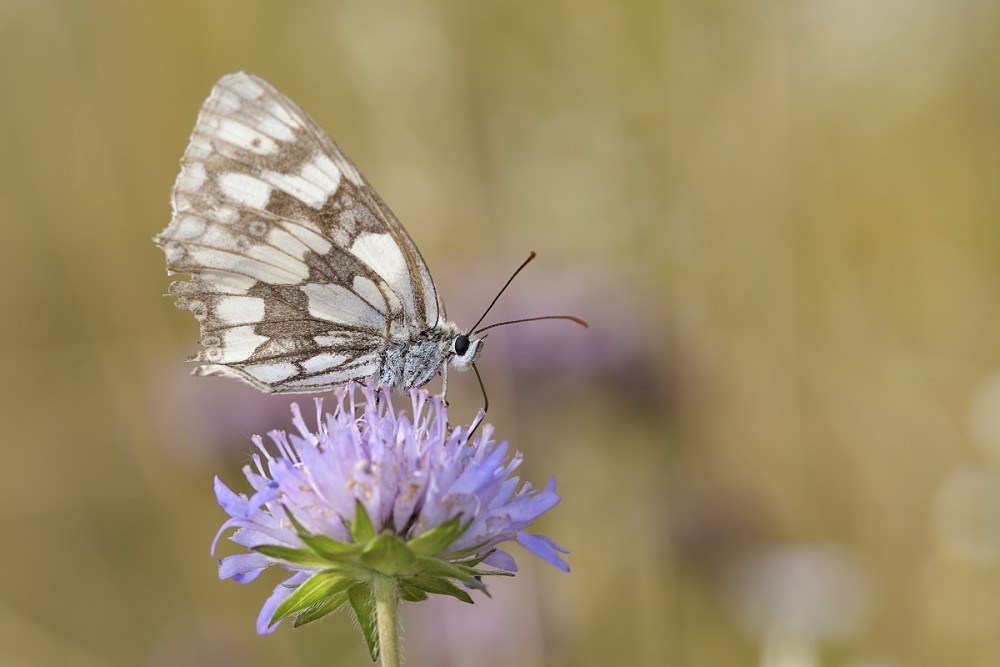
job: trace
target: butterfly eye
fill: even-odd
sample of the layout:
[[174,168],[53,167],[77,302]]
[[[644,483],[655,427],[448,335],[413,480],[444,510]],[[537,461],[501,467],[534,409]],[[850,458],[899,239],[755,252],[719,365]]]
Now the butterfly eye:
[[454,341],[453,348],[455,353],[460,356],[464,355],[468,350],[470,343],[468,335],[464,334],[459,334]]

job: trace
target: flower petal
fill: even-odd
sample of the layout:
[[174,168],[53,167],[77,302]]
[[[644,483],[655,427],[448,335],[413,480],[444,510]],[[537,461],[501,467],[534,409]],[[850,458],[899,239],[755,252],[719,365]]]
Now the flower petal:
[[484,558],[483,563],[502,570],[513,573],[519,571],[514,559],[511,555],[504,551],[498,549],[485,559]]
[[247,553],[228,556],[219,560],[219,579],[232,579],[238,583],[248,583],[254,579],[273,561],[262,554],[256,553]]
[[248,518],[252,515],[252,513],[262,506],[279,498],[281,494],[281,487],[277,481],[272,481],[266,486],[250,497],[246,504],[244,516]]
[[217,475],[214,479],[214,489],[217,501],[224,511],[232,517],[243,516],[247,502],[247,498],[231,491]]
[[568,573],[570,569],[569,565],[560,557],[557,552],[566,553],[570,552],[545,536],[520,532],[517,535],[517,542],[534,554],[549,563]]
[[273,592],[265,602],[258,616],[256,627],[259,634],[263,635],[271,633],[280,625],[281,621],[271,625],[270,621],[278,607],[293,591],[294,587],[306,581],[314,572],[301,570],[276,586]]

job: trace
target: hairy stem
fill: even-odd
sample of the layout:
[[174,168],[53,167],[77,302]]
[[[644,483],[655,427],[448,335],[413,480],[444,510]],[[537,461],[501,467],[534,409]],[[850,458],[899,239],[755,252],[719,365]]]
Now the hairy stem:
[[382,667],[400,667],[401,661],[401,654],[399,642],[399,621],[398,614],[400,598],[399,585],[393,577],[379,575],[373,583],[373,587],[376,609],[376,618],[379,640],[379,649]]

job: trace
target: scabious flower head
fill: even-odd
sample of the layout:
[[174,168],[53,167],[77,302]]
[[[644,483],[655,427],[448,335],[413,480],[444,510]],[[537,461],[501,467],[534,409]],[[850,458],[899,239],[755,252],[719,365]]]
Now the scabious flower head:
[[255,492],[250,496],[235,493],[215,478],[216,499],[231,518],[224,523],[212,545],[213,554],[221,534],[236,528],[230,539],[251,552],[219,558],[219,575],[245,584],[276,563],[293,573],[273,591],[256,621],[259,633],[270,633],[285,617],[294,617],[296,625],[307,624],[349,602],[369,638],[361,610],[370,608],[373,580],[393,578],[404,601],[420,601],[432,594],[447,594],[472,603],[464,587],[484,590],[482,576],[515,573],[515,560],[497,546],[511,540],[564,571],[570,570],[559,554],[567,551],[546,537],[523,532],[537,518],[560,502],[552,478],[545,489],[535,489],[512,474],[522,461],[520,452],[508,457],[508,443],[492,440],[492,427],[485,425],[481,434],[469,440],[470,427],[449,428],[442,398],[411,390],[412,416],[394,409],[389,392],[362,388],[363,400],[358,402],[354,385],[337,392],[334,412],[324,412],[322,399],[315,399],[315,428],[311,430],[296,404],[291,405],[296,433],[270,431],[271,448],[258,436],[252,438],[257,450],[243,472]]

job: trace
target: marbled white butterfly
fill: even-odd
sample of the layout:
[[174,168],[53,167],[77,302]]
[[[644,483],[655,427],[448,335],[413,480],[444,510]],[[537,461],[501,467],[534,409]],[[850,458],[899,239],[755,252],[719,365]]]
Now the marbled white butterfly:
[[483,348],[482,330],[465,332],[445,318],[445,309],[419,250],[384,202],[327,134],[292,101],[256,76],[240,72],[222,77],[202,106],[172,193],[173,218],[154,241],[165,251],[168,273],[190,274],[191,280],[174,282],[169,286],[178,307],[191,311],[200,323],[201,352],[191,359],[202,363],[194,374],[235,377],[269,393],[321,392],[354,381],[374,381],[376,385],[394,388],[421,387],[441,371],[447,391],[447,362],[462,370],[473,365]]

